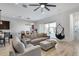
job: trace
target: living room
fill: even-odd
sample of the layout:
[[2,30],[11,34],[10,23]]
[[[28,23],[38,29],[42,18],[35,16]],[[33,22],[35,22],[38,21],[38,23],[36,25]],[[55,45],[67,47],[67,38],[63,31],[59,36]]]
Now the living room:
[[[78,24],[79,10],[78,6],[79,8],[79,3],[0,3],[0,44],[1,42],[0,47],[0,56],[70,56],[79,55],[77,51],[79,49],[78,47],[76,48],[77,47],[73,48],[78,44]],[[58,34],[62,34],[58,36],[57,36]],[[75,32],[74,30],[75,27]],[[74,52],[76,51],[77,53]]]

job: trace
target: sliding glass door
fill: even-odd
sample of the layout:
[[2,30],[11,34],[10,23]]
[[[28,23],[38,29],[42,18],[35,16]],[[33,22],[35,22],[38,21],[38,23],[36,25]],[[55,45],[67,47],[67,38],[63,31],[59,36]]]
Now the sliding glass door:
[[45,33],[49,34],[47,35],[50,36],[50,38],[56,38],[55,35],[55,34],[56,22],[51,23],[45,24]]

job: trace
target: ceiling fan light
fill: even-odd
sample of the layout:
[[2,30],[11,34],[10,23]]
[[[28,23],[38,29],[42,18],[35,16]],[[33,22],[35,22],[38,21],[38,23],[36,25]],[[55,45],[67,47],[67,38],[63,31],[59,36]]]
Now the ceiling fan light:
[[44,8],[45,6],[46,5],[41,5],[41,8]]
[[2,24],[2,21],[0,21],[0,24]]

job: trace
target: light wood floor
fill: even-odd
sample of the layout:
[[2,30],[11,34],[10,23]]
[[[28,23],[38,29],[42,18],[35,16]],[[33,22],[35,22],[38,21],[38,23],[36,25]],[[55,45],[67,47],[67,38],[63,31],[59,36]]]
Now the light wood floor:
[[4,45],[0,45],[0,56],[5,56],[9,55],[9,47],[8,49],[9,44],[7,42],[5,48]]
[[[53,48],[49,49],[51,50],[45,51],[41,49],[41,55],[44,56],[78,56],[79,54],[79,41],[73,41],[71,42],[67,42],[59,43],[60,45],[61,46],[65,48],[64,50],[59,53],[58,49],[59,51],[59,49]],[[8,53],[9,52],[9,48],[6,48],[9,46],[8,42],[4,48],[4,46],[0,46],[0,56],[5,56],[10,54]],[[59,48],[61,49],[63,48]],[[6,52],[6,51],[7,51],[7,52]]]
[[[62,47],[55,49],[57,48],[51,48],[51,49],[47,51],[41,50],[42,52],[42,56],[72,56],[76,55],[75,50],[76,52],[75,47],[76,46],[72,43],[68,42],[65,42],[57,44],[61,46]],[[63,50],[63,48],[64,48],[64,49]],[[60,50],[61,50],[61,51],[60,52]]]

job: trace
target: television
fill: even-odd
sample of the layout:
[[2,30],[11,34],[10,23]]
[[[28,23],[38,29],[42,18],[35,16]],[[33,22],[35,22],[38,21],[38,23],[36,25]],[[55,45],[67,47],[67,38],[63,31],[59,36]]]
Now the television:
[[2,30],[6,30],[10,29],[10,22],[8,21],[2,21],[1,20],[2,24],[0,24],[0,29]]

